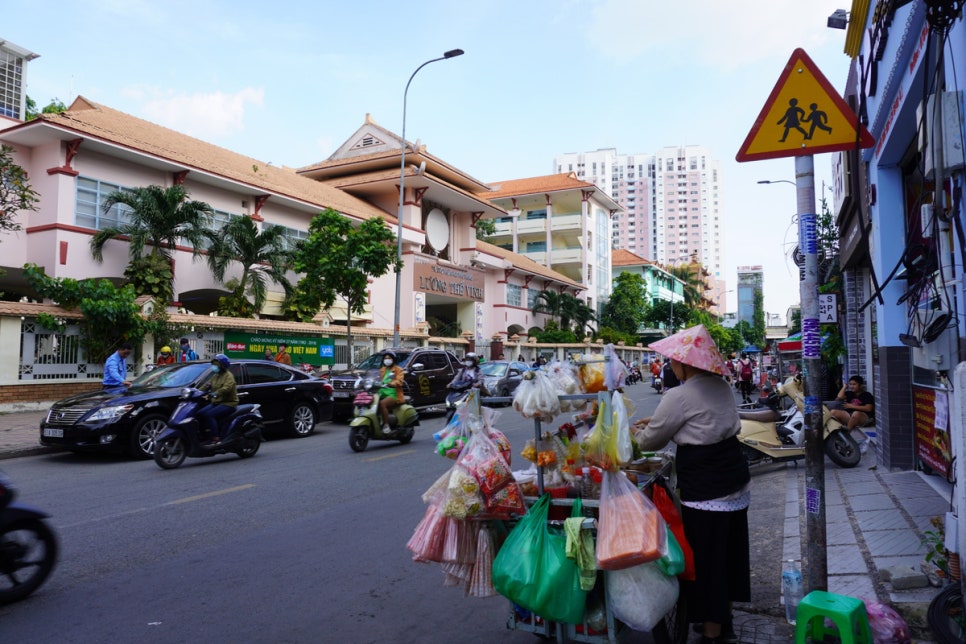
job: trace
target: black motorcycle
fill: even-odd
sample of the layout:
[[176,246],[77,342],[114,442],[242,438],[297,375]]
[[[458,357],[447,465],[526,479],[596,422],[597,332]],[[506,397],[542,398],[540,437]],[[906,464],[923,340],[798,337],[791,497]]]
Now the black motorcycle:
[[449,392],[445,400],[446,416],[445,418],[447,425],[461,406],[465,403],[476,383],[471,379],[465,379],[456,382],[449,386]]
[[34,508],[14,502],[17,494],[8,477],[0,471],[0,605],[22,600],[36,590],[46,579],[54,568],[58,553],[58,543],[53,531],[44,520],[48,515]]

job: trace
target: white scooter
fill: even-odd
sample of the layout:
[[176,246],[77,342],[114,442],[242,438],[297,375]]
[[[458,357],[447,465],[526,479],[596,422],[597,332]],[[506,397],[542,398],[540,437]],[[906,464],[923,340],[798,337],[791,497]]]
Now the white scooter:
[[[754,410],[740,409],[741,429],[738,437],[749,464],[800,459],[805,457],[805,442],[804,391],[800,375],[788,378],[783,384],[777,387],[775,395],[780,398],[786,396],[792,399],[793,405],[781,412],[776,412],[769,408]],[[855,467],[861,459],[860,447],[847,428],[831,416],[829,409],[823,405],[823,437],[825,454],[837,465],[844,468]]]

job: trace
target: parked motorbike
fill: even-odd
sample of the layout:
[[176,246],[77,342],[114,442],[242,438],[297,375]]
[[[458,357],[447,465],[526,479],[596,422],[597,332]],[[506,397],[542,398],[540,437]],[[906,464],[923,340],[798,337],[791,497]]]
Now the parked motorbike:
[[230,414],[219,421],[221,441],[213,442],[205,435],[197,418],[198,411],[209,403],[206,392],[192,387],[185,387],[181,393],[181,400],[173,412],[165,428],[159,434],[155,442],[154,457],[156,464],[165,470],[179,467],[187,457],[200,458],[235,452],[240,458],[249,458],[258,452],[262,439],[262,416],[258,404],[241,404]]
[[[792,376],[776,389],[775,396],[789,398],[795,403],[782,411],[765,408],[754,410],[740,409],[741,429],[738,437],[749,464],[772,461],[785,461],[803,458],[805,454],[804,388],[800,376]],[[827,407],[823,407],[823,437],[825,454],[837,465],[844,468],[855,467],[861,459],[860,447],[847,428],[832,417]]]
[[36,590],[46,579],[54,568],[58,553],[58,542],[53,531],[43,519],[50,517],[46,513],[15,501],[17,493],[9,478],[0,471],[0,605],[22,600]]
[[357,453],[365,450],[370,440],[397,440],[402,444],[408,444],[413,438],[415,426],[419,424],[418,411],[407,401],[391,409],[389,416],[390,431],[383,432],[381,416],[379,408],[381,382],[376,374],[357,379],[355,386],[356,391],[353,401],[353,418],[350,423],[349,444],[351,449]]
[[659,376],[655,376],[652,385],[652,387],[656,392],[661,393],[663,389],[663,379]]

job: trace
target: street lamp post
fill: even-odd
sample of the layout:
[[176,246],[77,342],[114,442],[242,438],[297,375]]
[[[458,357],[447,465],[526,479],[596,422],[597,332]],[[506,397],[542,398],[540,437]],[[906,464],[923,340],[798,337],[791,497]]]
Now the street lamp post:
[[400,169],[399,201],[397,215],[397,262],[395,272],[395,296],[393,346],[400,347],[400,322],[402,267],[402,249],[405,170],[406,142],[406,111],[408,92],[409,87],[414,77],[422,68],[431,63],[459,56],[465,53],[462,49],[454,49],[445,52],[443,56],[426,61],[416,68],[407,81],[404,92],[402,126],[402,137]]

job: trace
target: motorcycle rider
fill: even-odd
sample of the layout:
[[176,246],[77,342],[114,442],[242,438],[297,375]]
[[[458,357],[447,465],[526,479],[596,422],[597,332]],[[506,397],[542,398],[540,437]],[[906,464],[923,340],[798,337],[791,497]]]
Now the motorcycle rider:
[[468,388],[467,383],[472,383],[468,386],[477,389],[481,387],[483,380],[483,376],[482,371],[479,367],[479,359],[476,353],[469,352],[464,355],[463,365],[451,382],[447,384],[447,388],[460,390]]
[[220,442],[220,423],[221,419],[231,414],[238,405],[238,399],[235,379],[229,370],[230,361],[228,357],[219,352],[211,361],[212,378],[204,385],[203,390],[209,393],[210,404],[199,411],[197,415],[200,427],[210,432],[212,444]]
[[404,401],[403,391],[404,377],[404,371],[398,366],[396,353],[390,351],[383,351],[383,366],[380,370],[380,381],[382,385],[379,391],[380,398],[379,407],[383,425],[382,430],[384,434],[391,431],[389,419],[390,410]]

